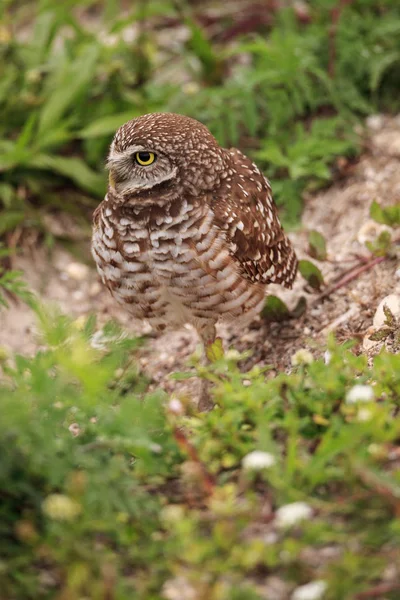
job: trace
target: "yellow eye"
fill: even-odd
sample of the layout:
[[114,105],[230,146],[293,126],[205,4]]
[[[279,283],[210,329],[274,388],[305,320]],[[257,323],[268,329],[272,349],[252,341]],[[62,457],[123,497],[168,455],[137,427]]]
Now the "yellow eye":
[[155,153],[142,151],[143,152],[136,152],[134,156],[137,163],[142,166],[148,166],[152,164],[156,159],[156,155],[154,154]]

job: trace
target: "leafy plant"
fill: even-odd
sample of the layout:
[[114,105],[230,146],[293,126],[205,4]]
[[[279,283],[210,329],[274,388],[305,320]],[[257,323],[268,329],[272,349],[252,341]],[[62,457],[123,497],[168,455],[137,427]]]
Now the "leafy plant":
[[324,236],[319,232],[315,230],[309,231],[309,255],[318,260],[322,261],[326,260],[327,256],[326,242]]
[[299,260],[299,271],[302,276],[308,283],[313,289],[319,290],[324,282],[323,276],[319,268],[315,264],[310,261],[304,260]]
[[[122,16],[111,2],[95,3],[90,0],[84,6],[96,8],[97,20],[93,28],[64,5],[43,1],[26,9],[21,6],[12,12],[7,2],[2,9],[0,44],[0,108],[3,117],[0,127],[0,198],[2,224],[8,212],[15,216],[7,221],[7,227],[12,228],[37,210],[59,208],[61,192],[63,209],[76,209],[76,204],[87,205],[104,194],[106,184],[103,167],[108,145],[115,130],[121,123],[140,114],[158,110],[172,110],[194,116],[208,125],[221,143],[238,145],[257,159],[273,182],[274,195],[284,210],[285,220],[294,224],[301,213],[301,197],[304,189],[325,184],[332,178],[331,167],[337,156],[356,154],[361,146],[352,126],[359,116],[394,106],[398,87],[398,63],[400,54],[399,17],[394,0],[366,0],[349,3],[343,8],[336,30],[334,78],[329,73],[331,6],[320,0],[310,6],[307,22],[299,21],[295,8],[277,10],[272,28],[256,26],[253,34],[238,33],[229,47],[218,41],[192,6],[162,0],[156,3],[134,6]],[[185,23],[189,34],[187,44],[165,44],[159,40],[174,38],[174,22]],[[18,32],[28,13],[31,19],[27,35],[20,36]],[[69,199],[73,189],[80,191],[79,203]],[[132,33],[136,27],[140,32],[136,37]],[[364,59],[354,61],[354,55]],[[77,7],[75,0],[68,5]]]
[[387,225],[391,227],[400,226],[400,203],[385,207],[380,206],[376,201],[373,201],[370,208],[370,215],[376,222]]
[[[278,580],[287,592],[308,581],[322,580],[330,598],[354,597],[379,583],[398,548],[398,479],[393,458],[400,432],[398,419],[392,418],[400,399],[400,356],[382,351],[369,367],[366,358],[330,342],[328,365],[322,360],[297,360],[293,372],[270,379],[260,367],[243,374],[228,352],[199,373],[213,380],[216,406],[210,413],[196,414],[188,401],[168,398],[161,392],[146,394],[145,383],[133,360],[140,341],[130,338],[112,323],[98,330],[94,318],[78,323],[47,308],[36,307],[44,338],[42,348],[32,357],[1,355],[0,399],[3,411],[0,426],[1,464],[0,468],[1,588],[5,598],[111,597],[168,598],[183,590],[215,600],[222,598],[265,598],[264,588],[259,585],[261,571]],[[385,595],[395,599],[389,584]],[[312,560],[317,551],[321,560]],[[324,548],[336,549],[326,554]]]

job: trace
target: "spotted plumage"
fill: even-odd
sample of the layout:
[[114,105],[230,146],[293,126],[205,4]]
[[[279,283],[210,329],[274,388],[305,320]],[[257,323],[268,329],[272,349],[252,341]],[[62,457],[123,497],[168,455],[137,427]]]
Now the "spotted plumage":
[[158,330],[190,323],[196,327],[205,343],[213,342],[216,322],[253,316],[261,309],[268,283],[280,283],[290,288],[297,271],[297,260],[291,245],[283,231],[271,195],[269,183],[252,162],[237,149],[222,149],[204,125],[188,117],[166,113],[143,115],[123,125],[116,133],[108,158],[110,181],[107,196],[95,211],[92,250],[101,278],[117,301],[126,306],[134,318],[146,319]]

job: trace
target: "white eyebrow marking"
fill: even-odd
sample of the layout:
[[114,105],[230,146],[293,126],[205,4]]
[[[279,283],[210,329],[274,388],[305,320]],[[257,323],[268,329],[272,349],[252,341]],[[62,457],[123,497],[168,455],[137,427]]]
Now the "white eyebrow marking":
[[116,151],[113,145],[111,146],[110,152],[108,156],[106,165],[108,169],[115,163],[130,157],[133,153],[138,152],[144,151],[149,152],[155,152],[149,148],[142,145],[134,145],[130,146],[123,151]]

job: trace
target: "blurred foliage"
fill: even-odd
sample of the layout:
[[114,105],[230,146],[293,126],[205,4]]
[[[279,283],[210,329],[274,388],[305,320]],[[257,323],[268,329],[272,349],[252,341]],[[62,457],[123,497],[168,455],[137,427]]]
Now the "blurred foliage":
[[[144,382],[132,359],[140,341],[130,338],[111,323],[97,331],[94,319],[75,322],[48,309],[36,308],[43,333],[43,349],[30,358],[0,354],[2,373],[0,381],[1,422],[0,505],[0,597],[8,600],[52,598],[125,600],[131,598],[154,600],[189,597],[221,600],[266,598],[266,577],[280,577],[289,595],[294,587],[312,580],[326,581],[326,600],[354,598],[380,581],[387,566],[398,568],[400,478],[395,444],[400,434],[400,421],[395,418],[400,400],[400,356],[381,351],[370,367],[366,358],[330,341],[328,365],[304,351],[296,353],[296,367],[291,375],[282,373],[273,379],[257,367],[243,375],[229,352],[198,373],[214,382],[215,409],[205,414],[195,414],[190,401],[169,400],[161,393],[146,394]],[[305,520],[282,521],[282,509],[293,514],[292,502],[300,502],[313,517]],[[396,599],[389,586],[384,598]]]
[[115,129],[126,120],[149,111],[176,111],[195,117],[209,126],[222,145],[236,144],[254,157],[271,177],[277,202],[283,206],[285,220],[293,223],[299,218],[302,191],[329,182],[336,157],[353,155],[360,149],[360,137],[354,133],[355,119],[376,111],[398,108],[398,90],[400,83],[400,18],[397,0],[356,0],[344,6],[332,36],[332,11],[338,3],[318,0],[306,6],[306,14],[299,14],[298,8],[273,7],[250,29],[246,26],[258,6],[249,0],[240,11],[236,4],[220,6],[221,17],[212,19],[207,6],[166,0],[128,5],[113,0],[56,2],[49,0],[27,3],[4,0],[0,8],[0,179],[1,233],[26,221],[40,226],[43,209],[76,210],[76,205],[91,206],[104,194],[106,183],[103,166],[107,149]]

